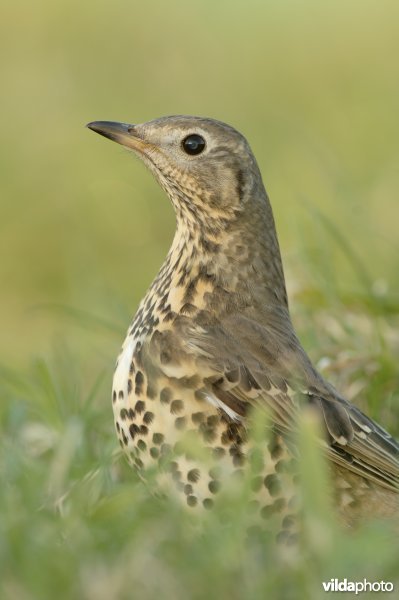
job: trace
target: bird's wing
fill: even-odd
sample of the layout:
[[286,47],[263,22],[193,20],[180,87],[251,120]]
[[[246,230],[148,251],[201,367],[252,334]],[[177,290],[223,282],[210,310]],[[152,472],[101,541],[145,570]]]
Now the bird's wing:
[[199,371],[204,373],[204,394],[232,418],[241,419],[252,405],[264,407],[270,411],[274,423],[284,432],[294,432],[298,414],[304,405],[312,405],[318,410],[325,427],[329,456],[336,463],[383,486],[398,490],[399,476],[399,445],[387,432],[339,395],[334,388],[324,381],[315,370],[291,328],[280,330],[278,326],[265,327],[244,315],[233,315],[210,326],[200,327],[191,322],[186,340],[186,347],[195,354]]

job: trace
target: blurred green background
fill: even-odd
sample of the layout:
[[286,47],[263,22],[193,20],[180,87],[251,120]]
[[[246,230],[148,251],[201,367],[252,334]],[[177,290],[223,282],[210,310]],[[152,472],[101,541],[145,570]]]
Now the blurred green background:
[[[241,542],[246,520],[235,519],[237,529],[226,533],[213,524],[204,538],[193,533],[186,517],[173,505],[161,507],[149,497],[116,453],[109,396],[113,365],[130,318],[164,258],[174,231],[174,216],[169,202],[142,164],[125,151],[83,128],[91,120],[141,122],[167,114],[193,114],[219,118],[245,133],[258,159],[275,213],[295,324],[307,350],[326,376],[361,407],[399,435],[399,235],[399,72],[399,3],[395,0],[298,1],[234,0],[168,1],[104,0],[3,0],[0,21],[1,109],[0,114],[0,405],[2,453],[0,459],[0,566],[5,565],[3,598],[131,598],[133,589],[145,597],[190,598],[264,598],[266,591],[286,589],[281,598],[320,598],[320,577],[397,577],[398,548],[387,544],[379,528],[347,540],[332,526],[303,550],[299,558],[284,557],[265,541],[247,553]],[[152,579],[143,579],[143,560],[149,561]],[[38,570],[35,560],[48,568]]]
[[164,257],[173,233],[174,219],[169,203],[143,166],[127,153],[83,128],[88,121],[100,119],[142,122],[161,115],[182,113],[210,116],[229,122],[247,136],[258,159],[274,209],[289,282],[293,288],[332,288],[332,293],[364,291],[364,280],[317,215],[319,211],[340,231],[359,258],[377,292],[397,295],[399,280],[399,166],[399,73],[399,8],[396,1],[352,0],[344,3],[308,1],[263,2],[257,1],[182,2],[90,1],[4,1],[0,25],[2,108],[1,112],[0,297],[0,360],[21,363],[66,335],[71,343],[88,341],[76,325],[46,304],[61,304],[110,321],[121,328],[113,346],[99,335],[95,344],[98,353],[114,358],[129,318]]

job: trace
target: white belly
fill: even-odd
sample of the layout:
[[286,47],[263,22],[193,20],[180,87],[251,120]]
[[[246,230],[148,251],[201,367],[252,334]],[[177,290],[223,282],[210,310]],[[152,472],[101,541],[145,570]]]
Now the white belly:
[[126,399],[128,395],[128,386],[129,372],[133,357],[133,356],[138,340],[131,335],[126,338],[120,354],[118,358],[116,367],[113,378],[113,396],[119,399]]

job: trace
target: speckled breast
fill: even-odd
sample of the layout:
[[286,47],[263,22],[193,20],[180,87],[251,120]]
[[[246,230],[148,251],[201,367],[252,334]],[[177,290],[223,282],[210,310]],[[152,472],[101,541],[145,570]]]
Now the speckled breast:
[[146,338],[136,338],[131,333],[125,340],[115,371],[113,386],[113,406],[116,429],[120,444],[126,453],[129,461],[145,479],[145,469],[159,466],[157,483],[163,493],[178,493],[187,506],[211,508],[220,489],[234,478],[244,477],[246,467],[250,468],[250,485],[253,495],[250,509],[265,519],[272,514],[280,514],[286,536],[294,520],[291,516],[294,506],[294,480],[295,463],[280,436],[275,435],[260,448],[256,448],[256,460],[252,460],[255,450],[248,440],[244,425],[210,403],[198,387],[198,378],[190,376],[170,377],[154,372],[143,359],[143,354]]

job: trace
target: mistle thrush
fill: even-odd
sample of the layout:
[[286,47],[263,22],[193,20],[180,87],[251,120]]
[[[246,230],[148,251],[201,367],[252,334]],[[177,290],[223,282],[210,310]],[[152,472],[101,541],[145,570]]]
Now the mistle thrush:
[[[383,429],[338,393],[316,370],[299,342],[290,319],[283,269],[272,211],[256,161],[245,138],[233,128],[217,120],[188,116],[171,116],[136,125],[112,122],[92,122],[89,128],[131,150],[142,159],[170,198],[176,214],[177,226],[173,242],[165,261],[141,303],[128,331],[115,369],[112,397],[116,428],[119,439],[131,462],[142,474],[150,465],[165,464],[163,478],[171,488],[179,490],[187,505],[211,507],[224,475],[240,473],[248,457],[247,425],[252,407],[268,410],[272,426],[253,485],[261,517],[290,510],[289,493],[282,490],[291,488],[296,454],[289,441],[303,407],[311,406],[319,416],[325,434],[322,442],[332,470],[338,511],[345,522],[351,524],[368,515],[385,516],[398,511],[399,444]],[[195,435],[211,458],[212,468],[208,469],[181,444],[187,434]],[[169,453],[175,453],[169,462],[164,460]]]

